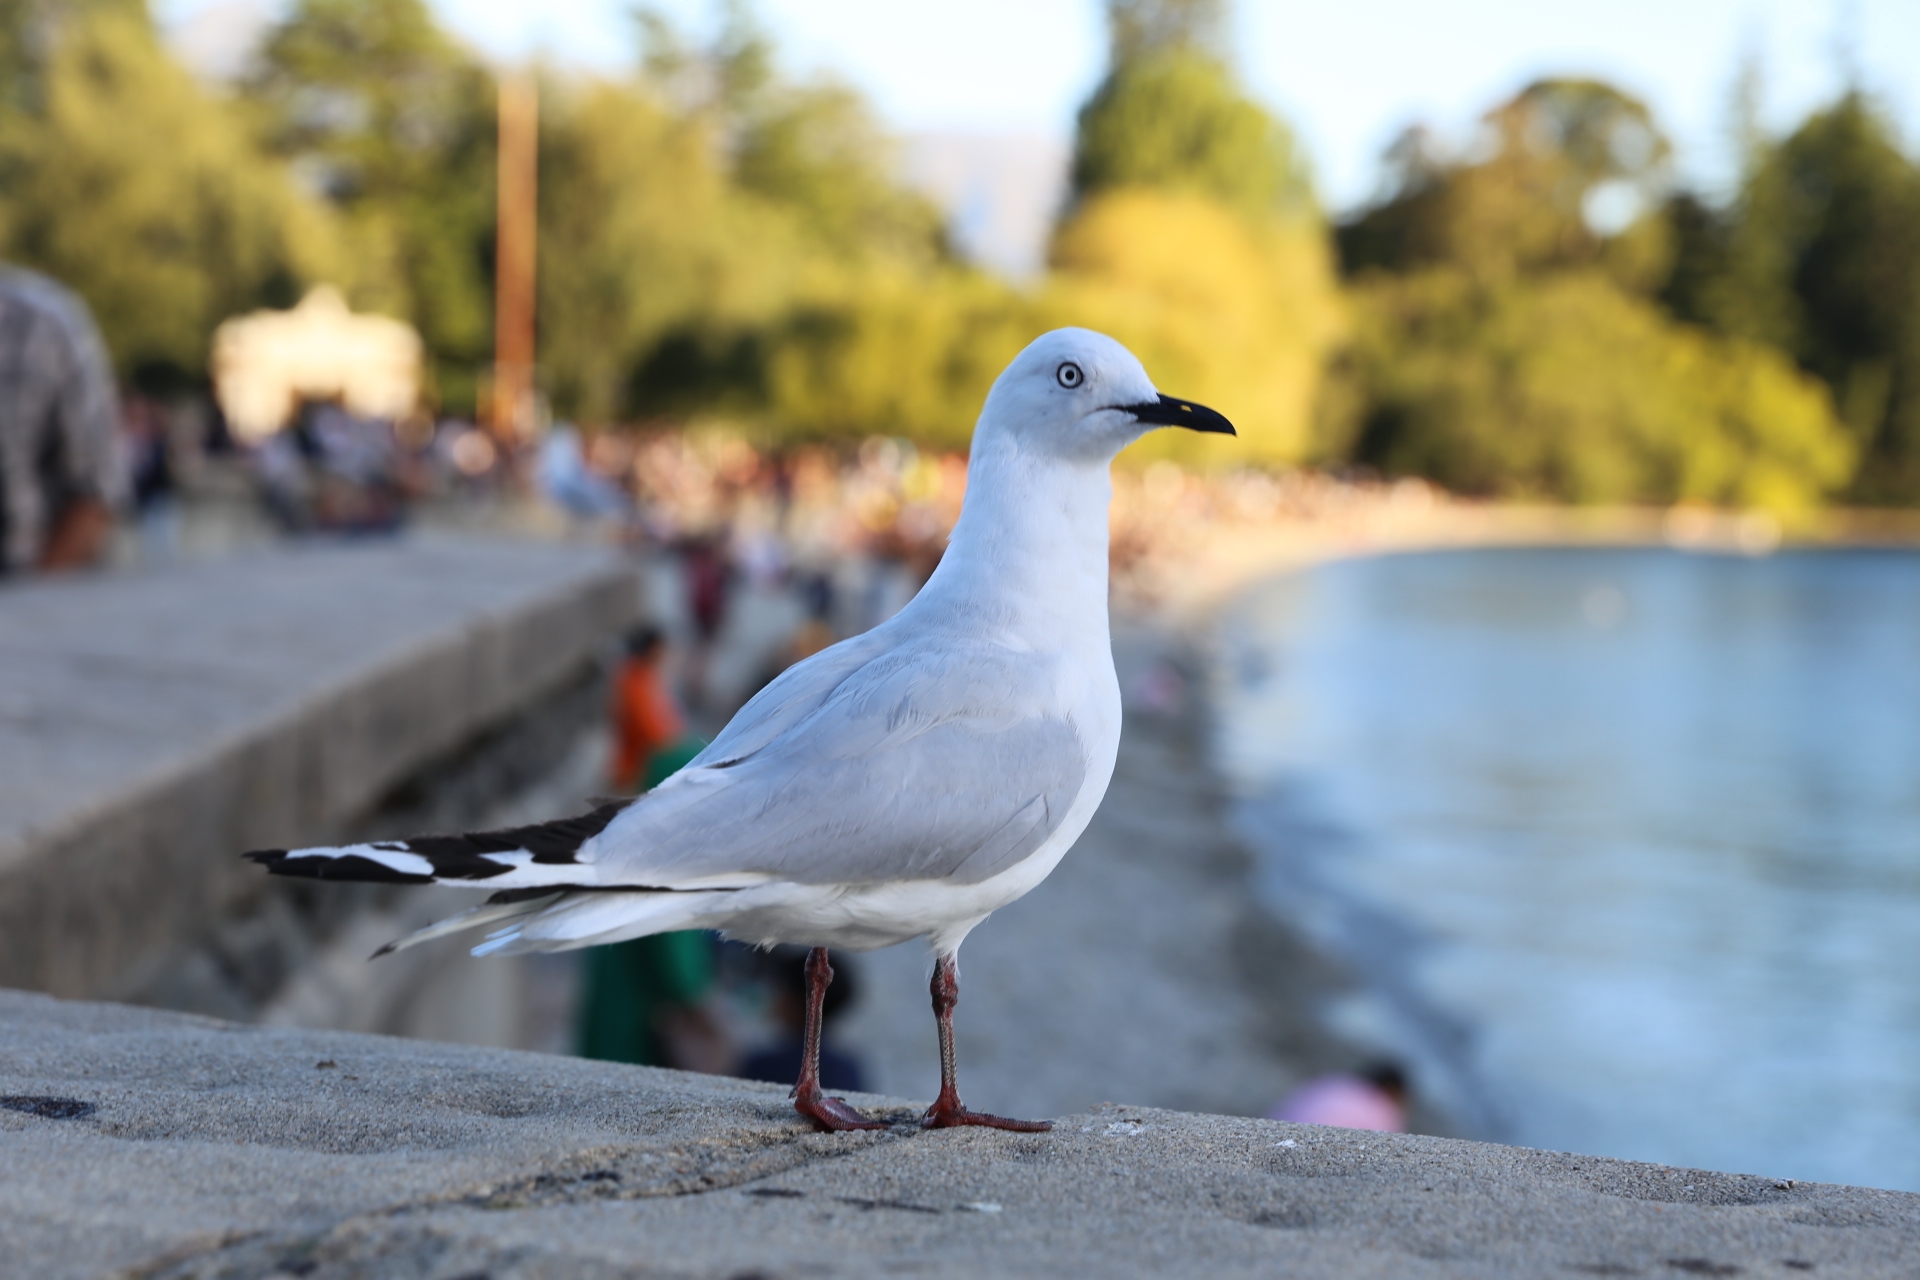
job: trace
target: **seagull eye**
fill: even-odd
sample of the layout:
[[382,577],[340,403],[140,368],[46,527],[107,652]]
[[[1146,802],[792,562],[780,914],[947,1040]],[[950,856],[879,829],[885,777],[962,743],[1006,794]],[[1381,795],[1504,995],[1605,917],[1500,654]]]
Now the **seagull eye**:
[[1074,362],[1064,362],[1056,369],[1056,379],[1060,386],[1067,389],[1074,389],[1078,387],[1084,382],[1085,376],[1083,370]]

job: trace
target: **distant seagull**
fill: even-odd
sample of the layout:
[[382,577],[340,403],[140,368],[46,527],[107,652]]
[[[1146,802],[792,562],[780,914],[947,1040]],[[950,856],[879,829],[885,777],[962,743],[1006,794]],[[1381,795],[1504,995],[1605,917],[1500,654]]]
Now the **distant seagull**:
[[484,904],[413,934],[382,952],[481,925],[499,925],[473,955],[565,950],[682,929],[713,929],[753,945],[807,944],[808,1005],[796,1109],[828,1131],[886,1127],[822,1092],[817,1078],[822,1004],[831,979],[828,947],[868,950],[925,937],[936,960],[931,984],[943,1085],[921,1124],[1041,1131],[1051,1126],[966,1110],[957,1091],[951,1015],[958,998],[957,948],[976,924],[1040,884],[1086,827],[1110,783],[1122,721],[1108,625],[1109,464],[1119,451],[1154,425],[1235,434],[1220,413],[1158,393],[1139,362],[1115,340],[1083,329],[1061,329],[1034,340],[994,383],[974,432],[964,506],[943,559],[921,592],[894,618],[791,667],[747,703],[703,753],[651,792],[552,823],[484,833],[246,855],[282,875],[419,884],[484,882],[498,890]]

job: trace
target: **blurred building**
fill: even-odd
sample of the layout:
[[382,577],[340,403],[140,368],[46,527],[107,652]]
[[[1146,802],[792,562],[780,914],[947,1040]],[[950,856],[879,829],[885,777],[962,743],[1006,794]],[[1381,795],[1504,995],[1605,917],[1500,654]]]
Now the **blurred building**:
[[291,422],[304,402],[337,401],[349,412],[365,419],[397,420],[410,414],[418,403],[423,349],[419,334],[407,324],[389,318],[351,313],[338,290],[323,286],[314,289],[290,312],[260,311],[222,323],[214,334],[212,371],[217,397],[234,437],[244,443],[259,443]]

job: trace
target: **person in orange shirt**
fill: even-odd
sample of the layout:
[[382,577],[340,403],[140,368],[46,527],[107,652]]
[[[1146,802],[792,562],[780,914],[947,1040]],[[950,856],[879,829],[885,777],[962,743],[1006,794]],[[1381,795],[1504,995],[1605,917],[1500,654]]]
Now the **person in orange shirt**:
[[[737,1054],[710,1006],[718,978],[714,937],[700,930],[666,933],[590,949],[586,953],[576,1031],[576,1051],[588,1058],[673,1067],[712,1073],[729,1070]],[[658,627],[641,627],[629,634],[626,655],[614,677],[611,704],[614,750],[610,780],[618,793],[649,790],[690,761],[706,744],[688,732],[684,716],[669,688],[663,666],[666,644]]]
[[663,779],[653,767],[656,757],[681,744],[686,735],[686,721],[668,688],[661,662],[665,653],[665,638],[657,627],[638,627],[628,638],[627,654],[614,678],[612,715],[615,741],[611,783],[621,793],[646,789]]

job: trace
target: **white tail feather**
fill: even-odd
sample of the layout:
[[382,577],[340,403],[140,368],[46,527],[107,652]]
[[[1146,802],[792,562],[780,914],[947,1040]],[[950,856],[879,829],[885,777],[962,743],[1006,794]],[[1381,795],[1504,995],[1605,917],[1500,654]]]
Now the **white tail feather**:
[[496,904],[483,904],[443,919],[387,944],[374,953],[373,958],[410,948],[425,942],[467,930],[534,913],[554,904],[561,895],[558,890],[553,894],[512,903]]
[[471,950],[474,956],[551,952],[622,941],[681,929],[703,927],[708,917],[735,897],[729,892],[602,892],[570,894],[534,915],[490,935],[487,941]]

